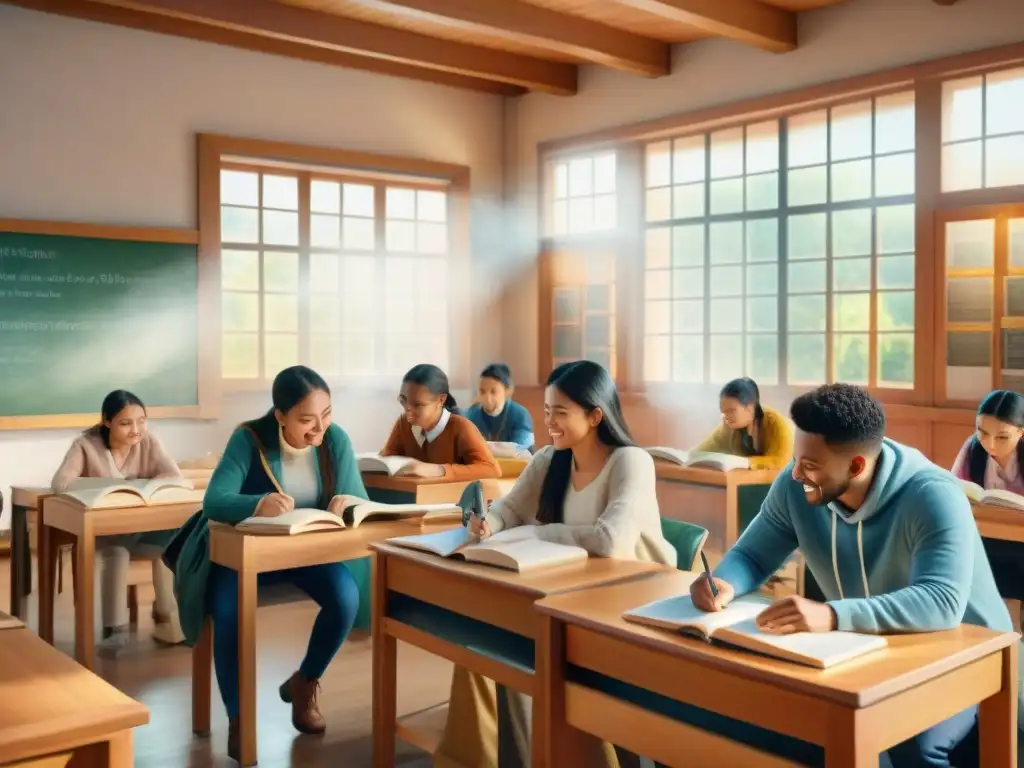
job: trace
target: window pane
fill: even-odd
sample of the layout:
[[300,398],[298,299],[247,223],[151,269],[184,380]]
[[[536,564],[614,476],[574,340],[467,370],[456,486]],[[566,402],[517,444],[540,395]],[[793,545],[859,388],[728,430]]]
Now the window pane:
[[749,220],[746,224],[746,239],[747,261],[752,262],[776,262],[778,255],[778,220],[774,218]]
[[415,251],[416,244],[415,239],[415,224],[412,222],[400,221],[386,221],[386,247],[389,252],[411,252]]
[[833,337],[833,349],[835,373],[835,379],[841,382],[864,385],[868,384],[869,358],[869,336],[865,334],[838,334]]
[[944,146],[942,152],[942,189],[944,192],[982,188],[982,143],[981,140],[964,143]]
[[447,221],[447,196],[444,192],[432,190],[417,190],[417,218],[422,221],[443,222]]
[[259,203],[259,177],[257,173],[231,170],[220,170],[220,202],[226,204],[257,207]]
[[825,335],[805,335],[801,334],[788,336],[788,379],[790,384],[801,385],[808,385],[819,384],[825,380]]
[[759,331],[763,332],[776,331],[778,327],[778,300],[776,296],[752,298],[747,300],[747,311],[746,330],[751,331]]
[[824,204],[827,200],[827,171],[826,166],[817,166],[788,171],[788,200],[791,207],[806,205]]
[[299,241],[299,229],[298,214],[288,212],[266,210],[262,211],[263,222],[263,233],[262,242],[266,244],[297,246]]
[[942,87],[943,95],[943,115],[942,142],[950,142],[976,138],[982,136],[982,78],[979,76],[953,81],[944,82]]
[[880,157],[875,160],[875,193],[877,197],[882,197],[913,194],[915,189],[915,161],[913,152],[885,157]]
[[878,383],[882,386],[912,386],[914,381],[914,334],[880,334],[878,341]]
[[260,275],[259,270],[259,254],[255,251],[223,250],[221,254],[221,288],[227,290],[258,291]]
[[[352,250],[369,251],[375,249],[375,223],[373,219],[349,217],[345,216],[342,221],[343,246],[345,250]],[[389,234],[394,226],[399,243],[408,241],[401,238],[408,238],[412,230],[412,224],[405,222],[387,222],[387,230]]]
[[870,293],[864,293],[850,294],[838,293],[833,296],[833,317],[834,329],[838,331],[870,331]]
[[599,155],[594,158],[594,192],[598,194],[615,192],[616,188],[616,154],[613,152]]
[[671,184],[672,176],[671,142],[666,141],[647,145],[646,150],[646,177],[645,181],[647,188],[667,186]]
[[713,381],[727,381],[743,374],[743,337],[739,335],[730,335],[728,336],[714,336],[710,341],[711,363],[711,377]]
[[1024,267],[1024,218],[1019,218],[1015,219],[1010,219],[1008,223],[1009,250],[1009,264],[1014,267]]
[[222,337],[222,377],[226,379],[254,379],[259,377],[259,336],[255,333],[248,334],[230,333],[224,333]]
[[264,265],[264,290],[274,292],[298,292],[298,255],[294,253],[267,251],[263,253]]
[[833,290],[844,291],[871,290],[871,258],[863,259],[836,259],[833,263]]
[[827,163],[827,117],[825,109],[790,117],[787,122],[788,130],[787,146],[788,166],[794,168]]
[[341,213],[341,185],[337,182],[313,179],[310,184],[310,210],[316,213],[337,214]]
[[778,208],[778,195],[779,177],[775,172],[753,176],[746,177],[746,207],[747,211],[770,210]]
[[[985,151],[985,187],[997,187],[1024,184],[1024,134],[1015,135],[986,140]],[[1018,105],[1020,112],[1024,112],[1024,103]]]
[[554,328],[553,343],[553,349],[554,357],[559,358],[573,358],[577,359],[582,357],[582,345],[581,330],[579,326],[557,326]]
[[875,153],[880,154],[910,150],[915,148],[915,105],[913,92],[906,92],[878,98],[875,103]]
[[880,331],[914,330],[914,294],[910,292],[879,292],[877,299],[877,309],[878,313],[877,326]]
[[313,333],[310,337],[310,364],[321,376],[330,377],[336,377],[342,375],[341,356],[341,338],[339,334]]
[[343,335],[341,341],[341,359],[344,372],[349,375],[368,375],[375,373],[375,362],[374,339],[372,335],[361,335],[357,336]]
[[649,301],[645,303],[645,319],[644,332],[649,335],[654,334],[667,334],[670,332],[672,323],[672,304],[668,301]]
[[788,326],[791,331],[824,331],[826,326],[825,319],[825,295],[813,295],[811,296],[789,296],[788,301]]
[[779,147],[778,134],[779,130],[778,121],[770,121],[763,123],[749,125],[746,129],[746,174],[752,174],[779,170]]
[[747,266],[747,295],[778,295],[778,268],[776,264],[760,264]]
[[726,214],[742,212],[744,205],[744,182],[742,178],[714,181],[710,182],[710,213],[715,214]]
[[710,301],[710,326],[709,330],[713,333],[730,332],[738,332],[742,330],[743,320],[743,303],[741,299],[714,299]]
[[265,294],[263,298],[264,314],[264,330],[269,331],[298,332],[298,303],[296,295],[286,294]]
[[949,278],[947,284],[947,318],[949,323],[987,323],[992,321],[993,298],[992,279],[985,277],[972,277],[968,278]]
[[824,292],[826,287],[826,261],[803,262],[798,265],[792,265],[788,270],[788,292],[794,294],[803,293]]
[[262,207],[294,211],[298,210],[298,179],[294,177],[263,174]]
[[577,197],[583,195],[590,195],[593,191],[593,161],[589,158],[578,158],[570,161],[569,166],[569,197]]
[[744,241],[744,226],[742,222],[723,222],[710,224],[710,260],[712,264],[734,264],[743,262]]
[[363,256],[343,256],[341,264],[341,281],[343,288],[343,296],[341,300],[342,322],[345,333],[363,332],[373,334],[379,312],[379,293],[376,287],[377,260],[373,257]]
[[594,227],[593,212],[593,198],[589,197],[569,199],[569,232],[574,233],[590,232]]
[[739,266],[729,266],[727,267],[712,267],[710,271],[710,296],[740,296],[743,292],[743,269]]
[[831,118],[831,161],[868,157],[872,154],[872,102],[868,100],[861,102],[839,106],[832,109]]
[[341,242],[341,221],[340,216],[312,214],[310,218],[310,237],[311,245],[315,247],[339,247]]
[[985,83],[985,135],[992,135],[1019,132],[1024,132],[1024,67],[1012,70],[993,73],[986,76]]
[[335,254],[312,253],[310,257],[310,288],[312,293],[318,293],[337,294],[340,289],[340,272],[339,257]]
[[[702,217],[705,212],[705,191],[706,187],[704,183],[698,183],[678,186],[674,187],[672,191],[673,202],[672,207],[672,217],[676,219]],[[647,199],[651,200],[650,192]],[[659,218],[668,218],[666,215]]]
[[995,221],[990,219],[964,221],[950,222],[946,224],[946,269],[963,269],[992,268],[994,263],[995,235]]
[[735,128],[715,132],[711,134],[711,179],[720,179],[744,175],[744,169],[743,128]]
[[556,198],[564,198],[568,196],[568,167],[567,163],[555,163],[554,179],[555,195]]
[[224,331],[247,331],[254,332],[259,330],[259,295],[255,293],[242,293],[224,292],[222,296],[222,322]]
[[704,181],[706,172],[705,147],[705,135],[699,135],[674,140],[673,145],[673,183]]
[[672,190],[669,188],[649,189],[646,194],[646,203],[645,212],[647,221],[662,221],[671,218],[671,196]]
[[447,225],[443,224],[417,223],[417,250],[422,253],[439,254],[444,254],[447,250]]
[[915,207],[910,205],[880,207],[876,209],[877,249],[879,254],[892,253],[913,253],[915,249]]
[[672,338],[672,379],[676,382],[698,382],[704,379],[704,337],[694,335],[679,335]]
[[788,222],[789,241],[788,246],[789,260],[818,259],[823,258],[826,253],[826,218],[824,213],[816,213],[789,217]]
[[672,333],[699,333],[704,331],[704,301],[699,299],[673,302],[672,309]]
[[913,256],[897,256],[893,257],[879,258],[877,262],[877,284],[879,289],[904,288],[914,288],[915,265]]
[[554,205],[552,226],[554,234],[559,235],[568,233],[568,212],[567,203],[564,199],[560,201],[556,201]]
[[746,360],[746,370],[749,375],[762,385],[778,383],[779,354],[778,345],[778,335],[747,335],[746,344],[747,351]]
[[[705,255],[705,228],[703,224],[690,225],[672,227],[672,263],[674,267],[686,267],[703,266]],[[713,225],[713,237],[714,235],[714,227],[719,225]],[[711,260],[714,261],[714,254]]]
[[704,294],[704,269],[678,269],[672,271],[672,281],[671,290],[673,298],[702,298]]
[[269,379],[274,377],[281,371],[298,363],[298,336],[293,334],[269,334],[264,337],[264,376]]
[[650,270],[645,273],[645,297],[647,300],[664,299],[669,299],[671,295],[672,282],[668,271],[656,270]]
[[312,331],[319,333],[338,333],[341,328],[341,314],[339,297],[332,295],[314,295],[309,299],[310,315],[310,323]]
[[672,249],[671,242],[672,232],[667,226],[646,230],[645,259],[645,268],[669,268]]
[[670,336],[647,336],[644,340],[644,380],[654,382],[664,382],[669,380],[671,368]]
[[615,194],[608,194],[604,195],[599,195],[593,198],[594,222],[594,230],[607,230],[614,229],[617,225],[617,219],[616,208],[617,202]]
[[375,215],[375,190],[372,185],[352,184],[346,182],[343,186],[343,211],[346,215],[371,217]]
[[831,185],[831,199],[836,202],[866,199],[870,198],[872,194],[872,161],[868,159],[833,164],[832,168]]
[[870,209],[855,209],[851,210],[836,211],[832,215],[832,235],[833,245],[832,252],[835,257],[863,256],[872,255],[872,213]]
[[406,188],[386,187],[386,219],[403,219],[408,220],[416,218],[416,201],[415,190]]
[[221,206],[221,242],[248,243],[259,243],[259,211],[255,209],[238,208],[227,206]]

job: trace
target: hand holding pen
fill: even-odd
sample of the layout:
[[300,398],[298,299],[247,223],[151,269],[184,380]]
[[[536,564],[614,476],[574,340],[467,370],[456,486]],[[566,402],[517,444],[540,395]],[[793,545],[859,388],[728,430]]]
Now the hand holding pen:
[[691,598],[695,606],[701,610],[709,612],[716,612],[725,608],[734,596],[734,591],[731,585],[721,579],[714,578],[705,554],[701,551],[701,559],[703,567],[703,573],[692,582],[690,589]]

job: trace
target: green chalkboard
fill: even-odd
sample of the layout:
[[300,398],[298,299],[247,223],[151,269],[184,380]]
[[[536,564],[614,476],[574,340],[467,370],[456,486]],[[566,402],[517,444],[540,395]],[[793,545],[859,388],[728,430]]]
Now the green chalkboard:
[[0,417],[98,413],[103,396],[112,389],[123,388],[133,391],[150,407],[180,407],[198,405],[198,248],[194,245],[0,231]]

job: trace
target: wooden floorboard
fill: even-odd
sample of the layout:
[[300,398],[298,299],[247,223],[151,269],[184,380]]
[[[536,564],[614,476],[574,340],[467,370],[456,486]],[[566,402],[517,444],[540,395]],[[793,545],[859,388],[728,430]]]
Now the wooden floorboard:
[[[371,764],[371,643],[365,635],[349,638],[323,678],[320,705],[329,727],[325,737],[300,736],[290,724],[290,707],[279,700],[276,687],[293,672],[301,659],[317,609],[311,601],[276,594],[258,609],[258,696],[259,764],[265,768],[364,768]],[[98,659],[94,671],[151,709],[151,724],[136,730],[134,741],[135,765],[147,768],[218,768],[238,765],[226,757],[227,722],[214,678],[212,735],[204,739],[191,734],[191,649],[159,647],[149,638],[148,608],[143,607],[140,632],[133,646],[116,661]],[[413,713],[442,703],[448,698],[451,664],[399,643],[399,715]],[[73,655],[73,609],[70,586],[70,561],[65,562],[65,592],[56,598],[55,645],[64,652]],[[432,761],[417,749],[399,741],[397,763],[405,768],[430,768]],[[0,609],[9,610],[9,559],[0,557]],[[29,627],[36,630],[36,594],[29,600]]]

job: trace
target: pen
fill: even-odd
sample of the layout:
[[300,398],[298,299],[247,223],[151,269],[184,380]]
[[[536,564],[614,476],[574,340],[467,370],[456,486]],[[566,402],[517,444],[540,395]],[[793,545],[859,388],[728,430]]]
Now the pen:
[[718,590],[713,579],[707,558],[703,550],[700,554],[704,570],[705,576],[708,582],[713,597],[718,597]]

